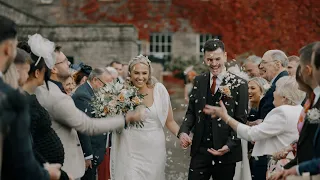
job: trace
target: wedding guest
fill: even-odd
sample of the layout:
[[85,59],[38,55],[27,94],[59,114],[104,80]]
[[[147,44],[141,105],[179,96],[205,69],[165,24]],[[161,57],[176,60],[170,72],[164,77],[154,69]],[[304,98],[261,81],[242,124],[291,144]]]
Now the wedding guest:
[[312,48],[315,43],[311,43],[304,47],[299,51],[300,57],[300,61],[299,63],[301,68],[299,72],[297,72],[297,80],[305,83],[308,87],[305,87],[309,101],[306,102],[304,106],[304,111],[302,111],[300,117],[298,125],[298,129],[300,133],[299,139],[297,143],[297,153],[294,159],[283,168],[288,169],[298,164],[298,163],[306,161],[312,159],[314,154],[312,150],[313,144],[313,138],[317,129],[317,125],[308,123],[310,122],[306,120],[306,114],[310,108],[314,106],[316,102],[315,95],[320,89],[318,86],[315,78],[313,78],[313,71],[311,62],[312,54]]
[[[64,159],[64,149],[60,139],[51,126],[51,118],[48,112],[41,106],[36,97],[34,93],[36,88],[49,80],[49,70],[44,60],[41,56],[38,62],[39,57],[34,54],[39,54],[36,52],[30,52],[31,56],[19,60],[21,64],[29,65],[29,67],[23,67],[29,70],[29,75],[25,83],[21,84],[23,89],[26,93],[29,105],[29,111],[31,123],[30,129],[32,138],[33,146],[33,150],[36,158],[38,162],[42,164],[47,163],[57,163],[63,165]],[[62,170],[60,180],[69,180],[67,173]]]
[[129,69],[128,64],[123,64],[123,70],[122,77],[125,81],[127,79],[128,75],[128,67]]
[[[317,82],[319,87],[320,85],[320,58],[319,56],[320,52],[319,54],[320,48],[320,42],[319,41],[315,43],[317,44],[314,44],[313,48],[312,63],[311,61],[313,73],[313,77]],[[317,96],[318,99],[320,95],[319,94],[319,90],[318,88],[317,92],[315,92]]]
[[[52,66],[50,77],[50,81],[48,81],[48,85],[49,89],[44,85],[37,88],[36,93],[37,98],[41,105],[48,111],[52,118],[52,127],[58,135],[62,142],[65,152],[65,160],[62,169],[77,179],[82,177],[85,172],[85,162],[79,139],[78,138],[77,131],[90,135],[95,135],[100,134],[120,128],[123,128],[126,122],[138,120],[140,115],[138,112],[129,112],[124,119],[122,115],[106,118],[96,119],[88,117],[85,113],[79,110],[75,105],[71,97],[62,92],[61,88],[62,86],[61,82],[65,80],[70,76],[69,67],[70,63],[65,55],[60,49],[60,47],[56,47],[54,51],[55,58],[55,62]],[[48,42],[48,40],[42,38],[38,33],[29,37],[29,41],[34,41],[38,39],[43,39],[42,41]],[[29,44],[31,49],[38,44],[37,43]]]
[[259,69],[258,67],[262,60],[261,57],[255,56],[256,55],[252,55],[250,56],[246,59],[246,60],[243,65],[244,70],[251,78],[255,77],[259,77],[260,75]]
[[28,71],[29,73],[30,68],[31,60],[32,62],[30,55],[25,51],[19,48],[17,48],[17,55],[14,61],[14,63],[16,67],[19,74],[19,82],[18,80],[19,86],[22,86],[27,80],[29,76]]
[[[317,129],[314,137],[310,137],[313,141],[313,147],[312,147],[314,155],[313,159],[298,164],[298,165],[294,166],[289,169],[285,170],[282,172],[277,174],[270,179],[273,180],[283,179],[291,175],[301,175],[305,172],[309,172],[311,175],[320,174],[320,127],[319,125]],[[316,42],[303,47],[306,48],[310,48],[310,45],[313,49],[311,64],[313,73],[313,78],[318,82],[318,86],[320,86],[320,52],[320,42]],[[313,92],[315,93],[314,105],[312,109],[313,111],[312,115],[310,111],[309,110],[310,114],[309,116],[314,116],[312,117],[314,118],[309,117],[308,116],[306,121],[311,121],[308,123],[312,124],[314,123],[318,126],[320,121],[319,117],[320,115],[320,99],[319,101],[320,94],[320,90],[317,90]]]
[[194,82],[193,84],[194,79],[197,75],[197,73],[196,72],[192,70],[193,71],[189,71],[187,74],[187,83],[185,85],[184,92],[184,96],[187,103],[189,102],[189,97],[193,87]]
[[[249,104],[249,114],[247,118],[247,124],[251,126],[257,125],[259,121],[257,121],[258,119],[258,108],[261,100],[270,86],[268,82],[264,79],[260,77],[253,77],[255,78],[251,78],[248,82],[248,86]],[[248,142],[248,154],[250,166],[251,173],[254,174],[258,174],[259,172],[260,167],[259,158],[257,161],[256,158],[252,157],[252,151],[254,146],[254,142]],[[255,179],[254,177],[253,175],[253,179]]]
[[[236,131],[238,136],[246,140],[251,141],[256,141],[253,149],[252,156],[260,157],[264,157],[268,158],[267,156],[272,154],[287,146],[294,140],[298,139],[298,132],[296,126],[298,121],[299,115],[302,109],[301,105],[299,103],[304,96],[304,93],[298,89],[298,85],[293,77],[282,77],[277,81],[276,85],[276,89],[274,92],[274,100],[273,102],[276,108],[270,111],[262,123],[251,127],[241,123],[229,116],[224,104],[221,100],[220,103],[220,107],[208,105],[205,106],[204,111],[207,114],[220,117],[223,121]],[[259,180],[267,178],[260,175]],[[256,179],[255,173],[252,178]]]
[[264,119],[269,112],[274,108],[273,102],[274,98],[273,97],[273,93],[275,90],[275,84],[279,78],[283,77],[288,75],[288,72],[284,69],[288,66],[288,61],[287,57],[284,52],[283,52],[279,50],[270,50],[266,52],[265,52],[262,58],[262,60],[259,66],[259,67],[263,73],[263,78],[270,82],[270,87],[263,98],[261,100],[259,105],[258,118],[259,119]]
[[11,86],[11,87],[15,89],[19,88],[19,84],[18,82],[19,78],[19,74],[17,69],[14,63],[12,63],[9,67],[7,71],[3,76],[3,78],[4,82]]
[[[189,180],[199,180],[197,179],[209,180],[211,177],[216,180],[222,179],[225,180],[232,180],[235,173],[236,162],[242,161],[241,142],[236,136],[235,132],[225,124],[217,121],[217,118],[211,118],[211,116],[206,116],[202,111],[206,103],[214,105],[221,99],[228,104],[228,111],[237,120],[245,123],[247,118],[248,98],[248,86],[246,81],[235,75],[226,72],[225,67],[225,63],[227,60],[227,55],[224,44],[221,40],[215,39],[209,39],[204,46],[204,61],[208,68],[208,72],[196,77],[194,81],[194,87],[191,93],[192,97],[190,97],[189,104],[185,119],[180,128],[178,136],[181,144],[184,149],[191,144],[191,140],[189,136],[191,130],[194,128],[194,135],[192,140],[191,153],[191,160],[189,170]],[[208,152],[213,147],[215,150]],[[230,83],[230,89],[226,85]]]
[[[315,102],[315,93],[320,89],[318,86],[315,78],[313,78],[313,72],[311,60],[312,56],[312,48],[315,43],[311,43],[304,47],[299,51],[300,57],[299,66],[296,73],[296,79],[299,84],[300,89],[301,89],[307,93],[307,100],[304,106],[304,110],[301,112],[298,124],[298,130],[300,134],[299,140],[296,144],[296,155],[294,159],[284,166],[285,169],[288,169],[298,164],[298,162],[303,162],[312,159],[314,152],[312,151],[313,143],[313,138],[315,134],[317,128],[317,124],[310,124],[309,121],[306,121],[306,114],[310,108],[312,108]],[[280,159],[291,151],[294,150],[291,146],[275,154],[276,157]]]
[[295,76],[297,68],[297,67],[299,64],[300,58],[297,56],[292,55],[294,56],[289,56],[288,59],[289,63],[288,64],[287,70],[289,74],[289,76]]
[[121,62],[117,61],[113,61],[110,63],[110,67],[112,67],[116,69],[118,73],[118,77],[117,77],[120,82],[123,83],[124,81],[123,77],[122,76],[124,71],[123,70],[123,64]]
[[106,67],[106,69],[111,75],[113,79],[113,80],[117,80],[119,76],[118,72],[115,68],[108,66],[110,67]]
[[257,120],[258,117],[257,116],[259,105],[261,100],[264,96],[266,92],[270,87],[269,83],[264,79],[260,77],[253,77],[255,78],[251,78],[248,82],[248,86],[249,104],[249,115],[247,119],[249,121],[253,121]]
[[71,76],[69,76],[62,84],[63,88],[65,91],[67,95],[71,96],[73,92],[74,88],[75,89],[73,77]]
[[[112,137],[112,132],[108,133],[107,134],[106,150],[106,154],[104,159],[99,167],[99,180],[102,179],[109,179],[110,177],[110,154],[111,150],[110,150],[112,145],[111,141]],[[115,80],[121,83],[125,83],[124,82],[121,78],[119,79],[120,76],[118,72],[114,67],[108,66],[107,68],[106,66],[106,71],[110,73],[113,80]]]
[[82,63],[79,64],[80,68],[74,75],[73,73],[73,78],[75,82],[76,86],[75,89],[76,89],[81,85],[86,82],[88,77],[90,74],[92,70],[92,67],[84,64]]
[[[89,76],[87,81],[78,88],[75,92],[72,97],[74,101],[77,108],[84,112],[90,117],[94,117],[93,111],[91,104],[92,100],[94,97],[94,91],[96,91],[107,83],[112,82],[112,78],[110,74],[103,68],[97,68],[93,69]],[[96,174],[97,168],[103,160],[106,149],[106,135],[104,134],[93,136],[89,136],[80,132],[78,132],[79,139],[81,144],[84,155],[85,160],[86,170],[85,175],[80,179],[87,180],[96,180]]]
[[[3,82],[2,78],[14,60],[16,55],[17,35],[16,24],[11,20],[3,16],[0,16],[0,90],[0,121],[1,133],[3,136],[2,161],[1,178],[4,179],[16,180],[20,179],[29,180],[39,179],[40,180],[59,179],[61,174],[60,169],[60,165],[46,165],[44,169],[36,160],[33,153],[31,140],[29,135],[30,133],[29,129],[30,123],[27,104],[25,97],[17,90],[15,90],[7,84]],[[18,81],[17,77],[16,81]]]

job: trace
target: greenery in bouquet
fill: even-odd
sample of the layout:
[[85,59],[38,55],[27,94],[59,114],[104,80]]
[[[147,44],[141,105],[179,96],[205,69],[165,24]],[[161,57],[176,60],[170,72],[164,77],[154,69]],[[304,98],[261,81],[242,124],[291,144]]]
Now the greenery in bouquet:
[[193,70],[197,72],[197,74],[202,74],[200,73],[206,72],[207,68],[203,63],[203,61],[201,60],[197,60],[196,58],[184,59],[180,57],[172,59],[170,62],[169,61],[166,65],[166,69],[172,72],[175,78],[184,79],[185,77],[184,71],[185,71],[187,67],[193,66]]
[[[129,84],[124,84],[116,81],[109,83],[105,84],[105,86],[101,88],[95,93],[95,97],[92,102],[93,112],[94,116],[99,118],[103,117],[112,116],[123,114],[125,114],[129,111],[132,111],[145,106],[142,103],[145,95],[139,94],[138,88]],[[132,122],[127,127],[137,126],[135,127],[143,127],[143,122],[142,121]]]

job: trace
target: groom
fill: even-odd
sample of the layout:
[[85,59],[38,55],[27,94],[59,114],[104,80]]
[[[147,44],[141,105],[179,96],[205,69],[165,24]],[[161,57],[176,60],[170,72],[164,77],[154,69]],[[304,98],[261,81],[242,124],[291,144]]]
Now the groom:
[[236,162],[241,161],[242,159],[241,141],[237,137],[236,133],[226,124],[217,118],[212,118],[201,112],[206,104],[213,105],[218,105],[221,99],[225,104],[229,115],[243,124],[246,120],[248,104],[248,87],[247,82],[235,75],[226,72],[224,65],[227,59],[227,54],[225,51],[224,43],[220,40],[216,39],[211,39],[206,42],[204,46],[204,62],[209,68],[210,72],[201,75],[195,78],[194,83],[194,87],[191,93],[188,109],[185,118],[178,134],[182,146],[186,147],[191,144],[191,140],[189,134],[191,130],[195,133],[192,141],[191,154],[191,159],[189,171],[189,180],[209,180],[211,176],[215,180],[232,180],[235,173]]

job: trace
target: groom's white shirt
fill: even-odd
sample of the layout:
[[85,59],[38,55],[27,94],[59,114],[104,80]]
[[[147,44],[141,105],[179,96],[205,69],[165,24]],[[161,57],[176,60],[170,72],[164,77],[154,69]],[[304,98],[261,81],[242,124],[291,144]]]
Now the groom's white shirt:
[[315,95],[315,100],[314,98],[313,106],[318,102],[320,95],[320,86],[317,86],[313,91]]
[[[224,78],[227,72],[224,70],[217,76],[216,83],[215,92],[216,92],[223,81]],[[213,82],[213,75],[210,71],[210,87],[212,86]]]
[[110,118],[101,118],[97,119],[93,118],[90,118],[83,112],[76,107],[72,98],[66,94],[62,93],[58,86],[50,81],[48,82],[49,88],[49,92],[45,85],[41,86],[36,89],[36,95],[39,102],[49,113],[52,119],[52,127],[55,131],[59,137],[63,145],[65,153],[65,158],[64,163],[62,169],[75,178],[80,178],[84,175],[85,171],[85,163],[82,149],[78,138],[77,131],[90,135],[101,134],[124,127],[125,120],[123,116],[117,116]]

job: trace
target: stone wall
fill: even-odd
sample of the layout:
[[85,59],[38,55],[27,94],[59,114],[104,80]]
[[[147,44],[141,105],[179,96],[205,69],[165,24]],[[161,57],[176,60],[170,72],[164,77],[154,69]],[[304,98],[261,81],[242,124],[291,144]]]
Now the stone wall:
[[87,63],[95,67],[101,66],[105,66],[113,60],[116,59],[122,62],[128,62],[132,58],[138,54],[137,35],[136,29],[130,25],[45,25],[35,26],[21,25],[19,28],[19,32],[18,36],[19,40],[27,40],[27,36],[36,33],[38,33],[49,39],[57,44],[62,46],[62,51],[68,56],[74,57],[75,63],[82,62]]
[[199,48],[198,39],[199,35],[195,33],[176,32],[172,34],[172,54],[173,58],[177,57],[181,57],[184,59],[189,59],[193,57],[197,57],[199,53]]
[[21,10],[20,9],[10,5],[10,4],[5,3],[7,2],[0,1],[0,15],[6,16],[7,17],[13,20],[18,24],[35,24],[33,25],[42,24],[47,24],[47,21],[41,19],[31,14],[25,12]]

